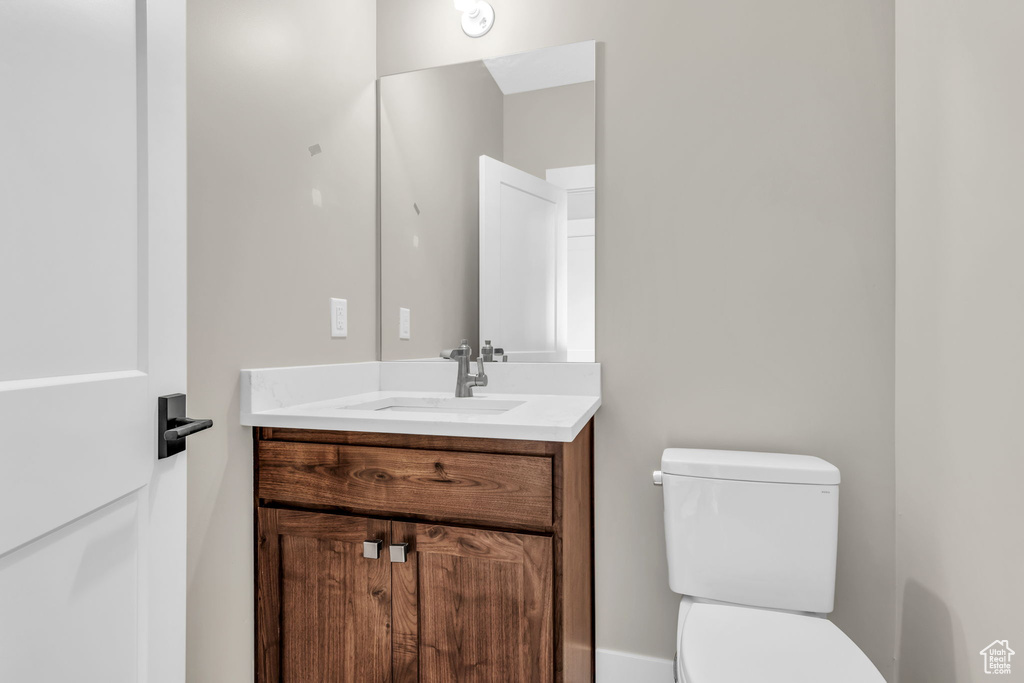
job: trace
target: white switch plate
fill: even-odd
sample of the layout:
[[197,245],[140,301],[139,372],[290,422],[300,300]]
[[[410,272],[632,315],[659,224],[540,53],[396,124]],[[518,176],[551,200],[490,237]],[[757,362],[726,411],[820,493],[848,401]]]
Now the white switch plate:
[[411,316],[410,309],[406,308],[400,308],[399,321],[399,340],[411,340]]
[[347,338],[347,300],[343,299],[331,298],[330,303],[331,325],[331,334],[332,338]]

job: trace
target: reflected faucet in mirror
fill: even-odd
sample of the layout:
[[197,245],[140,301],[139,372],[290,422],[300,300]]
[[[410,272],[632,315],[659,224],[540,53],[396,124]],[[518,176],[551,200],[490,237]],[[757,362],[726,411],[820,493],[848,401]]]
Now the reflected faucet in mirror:
[[456,397],[473,397],[473,386],[487,386],[488,380],[484,368],[484,360],[482,356],[477,358],[478,373],[474,374],[469,374],[469,366],[472,350],[467,339],[463,339],[459,347],[441,352],[440,357],[458,361],[458,373],[456,381]]
[[487,339],[481,349],[480,358],[485,362],[507,362],[508,358],[505,354],[504,349],[500,347],[492,347],[491,340]]

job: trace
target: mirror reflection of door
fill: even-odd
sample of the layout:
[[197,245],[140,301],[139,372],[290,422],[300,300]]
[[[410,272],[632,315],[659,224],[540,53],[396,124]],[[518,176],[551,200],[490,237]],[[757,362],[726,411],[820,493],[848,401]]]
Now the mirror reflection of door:
[[505,353],[511,361],[556,362],[568,360],[568,259],[567,254],[568,192],[562,188],[487,156],[480,157],[480,339],[500,340]]
[[[439,351],[467,338],[476,355],[487,339],[512,362],[594,361],[594,306],[596,44],[592,41],[383,77],[379,83],[380,161],[381,359],[386,360],[436,360]],[[403,311],[408,311],[409,325],[401,325]]]

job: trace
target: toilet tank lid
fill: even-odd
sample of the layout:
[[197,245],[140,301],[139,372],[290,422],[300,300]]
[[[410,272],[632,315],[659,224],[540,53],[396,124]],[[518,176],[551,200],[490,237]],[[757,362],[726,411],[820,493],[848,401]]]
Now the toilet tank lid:
[[817,457],[791,454],[674,448],[664,450],[661,467],[664,474],[727,480],[775,483],[833,485],[840,484],[840,472],[835,466]]

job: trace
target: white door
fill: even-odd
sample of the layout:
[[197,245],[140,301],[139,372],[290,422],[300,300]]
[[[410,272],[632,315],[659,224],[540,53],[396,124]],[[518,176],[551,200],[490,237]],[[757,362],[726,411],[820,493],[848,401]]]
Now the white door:
[[184,0],[1,0],[0,5],[0,469],[0,681],[16,683],[183,681],[185,614],[185,453],[157,462],[157,396],[185,391],[185,75]]
[[480,156],[480,343],[489,339],[514,361],[565,361],[567,357],[567,192],[553,184],[489,157]]

